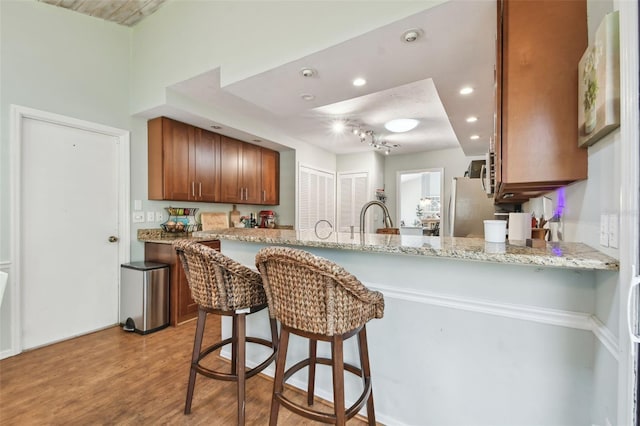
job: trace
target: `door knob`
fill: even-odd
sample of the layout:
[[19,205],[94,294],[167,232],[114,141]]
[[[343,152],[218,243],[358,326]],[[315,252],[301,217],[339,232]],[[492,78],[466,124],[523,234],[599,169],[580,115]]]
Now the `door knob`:
[[108,239],[109,242],[113,243],[118,241],[119,240],[118,237],[114,236],[110,236]]

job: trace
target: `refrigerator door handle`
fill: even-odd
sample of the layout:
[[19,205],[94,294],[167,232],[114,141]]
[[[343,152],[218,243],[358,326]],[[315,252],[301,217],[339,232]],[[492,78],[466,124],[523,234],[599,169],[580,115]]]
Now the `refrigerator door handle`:
[[[640,277],[636,275],[636,266],[632,265],[632,279],[629,290],[627,304],[627,322],[629,334],[631,341],[635,343],[640,343],[640,336],[638,333],[638,315],[639,313],[637,307],[637,290],[640,285]],[[632,305],[634,300],[636,301],[636,309],[634,309]]]
[[486,194],[487,191],[486,186],[486,166],[483,164],[481,167],[480,176],[482,187]]

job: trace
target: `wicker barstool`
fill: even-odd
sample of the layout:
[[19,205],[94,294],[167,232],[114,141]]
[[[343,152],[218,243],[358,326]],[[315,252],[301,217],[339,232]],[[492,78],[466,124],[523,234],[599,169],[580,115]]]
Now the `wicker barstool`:
[[[198,305],[198,316],[184,414],[190,414],[196,376],[196,372],[214,379],[237,382],[237,415],[238,425],[245,425],[245,380],[264,370],[276,357],[278,340],[276,321],[270,318],[272,340],[246,336],[246,315],[259,311],[267,307],[267,301],[260,274],[238,263],[210,247],[188,240],[178,240],[173,244],[182,262],[193,299]],[[207,313],[233,317],[232,337],[222,340],[202,349],[203,336]],[[227,373],[210,369],[202,365],[201,361],[210,354],[228,344],[232,344],[231,372]],[[256,367],[246,370],[246,342],[263,345],[273,349],[268,358]]]
[[[266,247],[257,252],[256,265],[261,272],[269,306],[269,314],[281,322],[279,350],[276,366],[270,418],[270,425],[276,425],[280,405],[302,416],[325,423],[343,425],[366,404],[369,425],[375,425],[375,416],[365,323],[374,318],[383,318],[384,302],[382,293],[369,290],[355,277],[337,264],[304,251],[285,247]],[[332,366],[334,414],[313,410],[316,363]],[[283,394],[284,384],[292,375],[304,367],[308,367],[307,406],[295,403]],[[309,357],[284,370],[290,332],[309,339]],[[351,407],[345,409],[344,388],[344,370],[360,376],[363,382],[363,392]],[[357,334],[361,368],[343,362],[343,341]],[[321,358],[316,356],[317,341],[331,341],[331,358]]]

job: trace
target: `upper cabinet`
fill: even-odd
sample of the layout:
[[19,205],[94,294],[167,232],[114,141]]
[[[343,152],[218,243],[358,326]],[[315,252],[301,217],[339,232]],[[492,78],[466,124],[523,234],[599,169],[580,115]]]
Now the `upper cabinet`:
[[578,148],[577,113],[578,63],[587,46],[587,28],[586,1],[538,1],[500,0],[498,4],[498,27],[496,81],[496,202],[522,202],[578,180],[587,179],[587,150]]
[[221,158],[222,202],[233,203],[275,205],[279,204],[279,153],[233,139],[222,135],[221,150]]
[[148,162],[149,182],[149,200],[196,201],[249,204],[279,205],[279,153],[160,116],[148,122]]
[[195,201],[217,202],[220,198],[219,155],[220,135],[163,117],[159,117],[148,122],[148,199],[155,200]]

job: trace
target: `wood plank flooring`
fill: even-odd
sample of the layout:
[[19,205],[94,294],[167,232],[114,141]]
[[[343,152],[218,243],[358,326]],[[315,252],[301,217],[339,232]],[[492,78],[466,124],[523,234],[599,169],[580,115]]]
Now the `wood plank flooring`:
[[[236,423],[235,383],[212,380],[202,376],[197,377],[191,415],[185,416],[183,412],[195,326],[195,320],[177,327],[172,327],[144,336],[125,332],[115,327],[34,350],[0,361],[0,425],[60,424],[71,425],[146,425],[150,424],[177,425],[232,425]],[[247,381],[246,416],[248,425],[268,425],[272,386],[272,380],[265,376],[257,376]],[[282,408],[279,414],[279,425],[308,425],[317,424],[303,419]],[[219,317],[209,314],[206,333],[205,344],[219,338]],[[353,425],[366,424],[362,419],[355,418],[347,423]],[[226,367],[230,363],[218,358],[214,362]]]

